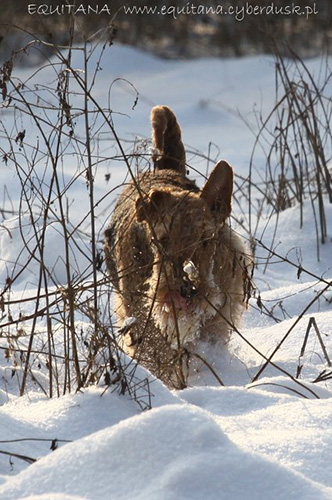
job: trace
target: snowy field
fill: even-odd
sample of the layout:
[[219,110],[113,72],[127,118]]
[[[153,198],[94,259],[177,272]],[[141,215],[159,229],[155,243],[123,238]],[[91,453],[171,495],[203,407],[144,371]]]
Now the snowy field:
[[[330,458],[332,442],[332,383],[329,376],[331,372],[314,327],[310,329],[304,356],[301,351],[310,318],[314,319],[328,354],[332,357],[332,294],[329,282],[332,278],[332,206],[326,205],[327,237],[318,261],[311,201],[304,202],[303,226],[300,230],[299,207],[295,206],[280,213],[276,232],[275,216],[259,219],[256,234],[268,248],[272,245],[288,262],[274,256],[265,270],[266,251],[258,246],[255,278],[264,310],[258,307],[256,298],[252,299],[241,330],[242,338],[235,334],[223,351],[201,346],[204,353],[226,384],[221,387],[208,369],[191,377],[189,389],[172,392],[151,377],[152,410],[142,412],[136,402],[101,385],[49,400],[33,385],[23,397],[19,397],[11,365],[2,346],[0,357],[0,500],[70,500],[262,500],[309,500],[332,499],[332,464]],[[139,93],[138,104],[132,109],[136,95],[131,85],[119,80],[113,86],[110,102],[118,135],[124,140],[145,139],[150,135],[149,112],[154,104],[167,104],[175,110],[182,128],[190,166],[202,172],[213,166],[195,152],[217,159],[224,158],[232,164],[237,175],[246,177],[257,128],[256,112],[268,113],[272,109],[275,97],[273,60],[269,56],[231,60],[165,61],[132,49],[115,45],[109,49],[96,85],[97,98],[103,100],[110,82],[120,77],[130,81]],[[5,216],[0,225],[0,285],[2,289],[14,262],[23,262],[27,255],[21,254],[21,236],[15,217]],[[56,270],[59,282],[65,279],[59,258],[58,232],[50,228],[47,244],[48,266]],[[20,186],[10,165],[1,164],[1,191],[7,186],[13,206],[19,201]],[[13,295],[18,298],[35,291],[34,261],[17,282]],[[87,196],[83,179],[80,190],[74,187],[71,211],[79,220],[82,199]],[[253,346],[268,358],[281,341],[281,346],[272,358],[274,364],[267,367],[255,383],[251,381],[265,362]],[[122,164],[109,171],[114,188],[126,173]],[[103,170],[96,177],[96,188],[100,199],[107,190]],[[110,199],[97,215],[100,229],[107,218]],[[320,60],[311,60],[307,65],[317,77],[321,71]],[[264,155],[256,157],[258,170],[264,167]],[[18,71],[22,80],[30,76],[31,70]],[[13,317],[21,311],[21,305],[12,306]],[[294,379],[301,363],[302,369],[299,379]],[[39,460],[29,465],[27,457]],[[147,376],[141,368],[136,376]],[[299,261],[304,271],[298,276]],[[28,119],[20,126],[29,127]],[[240,208],[234,203],[235,214]],[[274,314],[263,314],[267,309]],[[5,114],[4,123],[10,123]]]

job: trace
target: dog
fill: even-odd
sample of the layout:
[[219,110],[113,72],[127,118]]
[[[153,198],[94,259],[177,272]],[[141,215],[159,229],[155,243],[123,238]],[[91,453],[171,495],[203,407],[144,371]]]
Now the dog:
[[119,197],[105,236],[104,248],[106,264],[115,292],[115,310],[122,327],[120,331],[121,345],[128,354],[146,367],[171,388],[185,388],[188,375],[188,361],[196,343],[201,340],[211,342],[226,341],[234,328],[238,328],[241,316],[248,302],[250,291],[252,259],[243,241],[227,222],[231,212],[233,185],[233,168],[225,161],[219,161],[210,175],[202,189],[186,176],[186,157],[179,124],[173,111],[166,106],[155,106],[151,113],[154,170],[141,173],[125,186]]

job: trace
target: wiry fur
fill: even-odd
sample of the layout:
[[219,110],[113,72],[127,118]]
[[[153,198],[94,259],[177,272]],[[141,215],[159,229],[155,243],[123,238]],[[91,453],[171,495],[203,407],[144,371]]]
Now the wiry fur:
[[192,180],[185,177],[185,157],[180,128],[172,111],[163,105],[152,109],[153,145],[159,156],[154,155],[155,171],[142,173],[133,182],[126,186],[119,198],[108,229],[105,234],[106,263],[116,292],[115,308],[120,323],[133,316],[137,322],[124,329],[123,342],[126,351],[172,387],[184,387],[186,382],[185,365],[184,360],[199,339],[214,342],[220,338],[227,339],[232,329],[238,326],[248,296],[250,279],[249,272],[251,261],[242,239],[231,229],[226,220],[230,213],[233,184],[233,170],[226,162],[219,162],[201,191]]

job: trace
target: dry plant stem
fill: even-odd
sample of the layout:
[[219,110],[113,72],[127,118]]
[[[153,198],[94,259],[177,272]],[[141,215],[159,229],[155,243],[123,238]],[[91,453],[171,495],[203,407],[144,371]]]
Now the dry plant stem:
[[310,317],[309,320],[306,331],[303,343],[300,354],[299,360],[299,364],[297,370],[296,378],[299,378],[300,375],[304,364],[300,364],[300,360],[304,356],[307,343],[309,336],[310,331],[313,326],[321,347],[327,364],[330,368],[332,366],[331,361],[329,357],[325,346],[323,341],[319,330],[315,319],[314,317]]
[[[12,161],[21,180],[24,203],[21,207],[20,213],[28,216],[32,222],[32,229],[27,236],[22,222],[21,235],[28,258],[24,268],[13,274],[2,293],[1,306],[10,308],[12,301],[5,296],[30,262],[37,261],[39,269],[37,294],[23,302],[34,302],[34,312],[14,319],[9,312],[5,326],[15,325],[22,321],[31,321],[27,350],[18,343],[25,335],[13,336],[13,340],[17,340],[17,350],[11,342],[12,352],[20,352],[23,365],[23,380],[20,384],[20,394],[27,390],[28,375],[37,383],[33,369],[36,359],[47,364],[50,396],[99,381],[106,369],[115,370],[118,377],[114,390],[120,387],[121,393],[127,392],[142,408],[151,407],[150,385],[146,380],[137,382],[135,376],[136,364],[131,362],[126,366],[112,335],[100,320],[98,306],[105,284],[110,282],[105,279],[97,280],[98,253],[95,208],[101,200],[95,201],[93,171],[101,161],[110,161],[105,157],[100,159],[99,152],[94,156],[93,145],[97,134],[102,133],[107,126],[114,132],[115,140],[121,152],[115,159],[125,161],[132,176],[129,160],[114,129],[109,112],[102,109],[92,97],[92,91],[99,68],[100,56],[91,84],[87,70],[88,61],[96,47],[89,47],[89,41],[80,50],[84,56],[85,73],[71,69],[71,43],[67,48],[69,52],[65,57],[57,47],[53,46],[58,62],[49,62],[57,76],[57,88],[45,86],[29,88],[29,79],[22,85],[13,77],[11,81],[14,87],[5,104],[14,108],[19,117],[15,125],[17,137],[21,134],[19,128],[25,116],[34,123],[38,134],[37,145],[29,145],[28,136],[19,144],[20,152],[16,153],[13,137],[4,129],[10,147],[9,152],[1,149],[7,161]],[[74,152],[84,165],[89,193],[89,209],[80,222],[73,227],[68,223],[68,190],[75,181],[81,182],[82,171],[78,171],[67,183],[63,176],[66,150]],[[50,224],[55,224],[55,228],[61,235],[61,244],[64,250],[62,260],[67,278],[65,287],[60,285],[57,277],[45,263],[48,256],[45,252],[46,231]],[[83,354],[79,360],[77,346],[80,341],[77,329],[77,320],[83,314],[94,326],[94,333],[86,341],[82,331]],[[43,349],[33,349],[37,328],[37,322],[41,317],[45,317],[46,333]],[[84,275],[74,274],[77,251],[94,266],[84,270]],[[60,326],[64,334],[63,357],[56,353],[55,324]],[[84,138],[76,137],[73,126],[67,131],[72,119],[85,121]],[[87,233],[81,234],[80,226],[90,218],[91,224],[88,232],[93,244],[81,246],[77,241],[87,237]],[[59,98],[56,105],[39,93],[39,89]],[[80,95],[83,100],[82,107],[71,108],[71,96],[77,100]],[[69,86],[74,80],[79,83],[82,92],[71,93]],[[148,403],[140,401],[145,390]],[[57,291],[50,291],[50,285],[55,285]],[[39,173],[41,165],[45,165],[40,177]],[[84,291],[89,298],[81,299]],[[52,119],[58,111],[56,123]],[[61,62],[60,69],[56,67]]]
[[[38,309],[39,305],[39,301],[43,298],[44,294],[42,292],[39,297],[38,293],[34,298],[35,299],[31,299],[32,302],[36,301],[36,308],[35,312],[29,315],[26,315],[21,318],[14,318],[9,321],[0,325],[3,329],[12,325],[16,325],[21,321],[27,321],[31,320],[44,317],[47,312],[48,308],[51,308],[59,303],[59,299],[55,300],[51,302],[46,306],[42,308]],[[9,301],[5,303],[10,306],[11,302]]]
[[[26,187],[26,181],[20,177],[22,187],[23,195],[27,202],[29,207],[30,217],[34,231],[35,238],[37,242],[36,248],[32,253],[32,257],[40,262],[40,270],[39,281],[37,291],[37,298],[35,307],[35,311],[33,315],[33,321],[26,358],[21,387],[20,391],[20,395],[24,394],[26,384],[27,376],[30,370],[30,353],[31,353],[38,314],[38,310],[40,302],[40,297],[42,293],[42,283],[44,283],[46,305],[45,312],[49,320],[49,301],[47,285],[47,278],[44,265],[43,266],[44,252],[44,242],[47,219],[47,207],[45,211],[43,226],[41,237],[39,237],[37,228],[34,220],[34,216],[32,212],[31,206],[29,203]],[[52,376],[50,382],[50,398],[52,395]],[[22,239],[24,239],[22,229],[20,224]],[[37,257],[35,253],[38,249],[39,257]]]
[[[48,358],[49,354],[49,352],[48,351],[40,350],[30,350],[31,354],[35,354],[39,356],[41,355],[45,357],[46,358]],[[29,351],[26,349],[16,348],[12,347],[11,350],[19,354],[24,354],[24,355]],[[63,361],[64,360],[66,359],[64,355],[63,355],[52,353],[53,358],[55,358]],[[13,339],[17,339],[17,335],[15,335],[11,337],[10,336],[6,336],[6,338]],[[8,348],[4,346],[0,346],[0,350],[2,350],[6,351]],[[75,360],[71,359],[68,361],[72,362]],[[82,361],[84,360],[79,360]]]
[[[47,296],[49,298],[55,296],[56,298],[46,306],[40,308],[32,314],[21,317],[15,317],[11,319],[8,322],[0,324],[2,328],[17,324],[18,322],[23,320],[26,321],[33,319],[33,316],[42,317],[47,313],[47,308],[51,309],[55,306],[60,306],[63,299],[59,295],[59,290],[53,291],[53,292],[49,290]],[[3,306],[9,306],[13,304],[20,304],[32,302],[33,303],[37,303],[39,308],[41,299],[46,299],[45,289],[42,293],[32,296],[32,297],[15,300],[3,300],[2,303]],[[84,286],[83,285],[75,287],[75,291],[78,292],[90,291],[94,285],[89,284]],[[98,288],[100,288],[108,282],[107,278],[98,280]],[[7,291],[8,293],[9,286],[7,285],[1,293],[2,298]],[[35,255],[32,253],[29,260],[35,258]],[[15,280],[20,275],[22,271],[15,275]],[[67,321],[62,321],[62,324],[65,325]],[[57,314],[59,315],[62,313],[58,312]]]
[[298,202],[300,209],[300,228],[303,224],[304,202],[309,199],[312,206],[316,236],[317,256],[319,260],[320,242],[324,243],[327,234],[324,197],[327,193],[330,204],[332,200],[332,184],[331,173],[328,167],[332,157],[332,134],[331,125],[332,109],[328,86],[332,77],[327,59],[323,63],[321,70],[325,67],[325,72],[321,71],[316,81],[304,61],[288,48],[293,58],[283,59],[275,43],[276,103],[266,119],[259,115],[257,119],[259,127],[250,162],[248,203],[250,234],[255,235],[252,222],[254,206],[251,202],[253,191],[259,191],[259,185],[252,182],[253,178],[256,152],[259,146],[266,157],[265,178],[264,182],[266,192],[263,196],[262,203],[269,207],[272,216]]
[[274,256],[278,258],[283,262],[285,262],[295,268],[296,268],[298,273],[304,273],[318,280],[319,282],[324,283],[329,286],[332,286],[332,282],[325,279],[321,276],[319,276],[305,268],[302,267],[288,259],[287,257],[276,252],[270,248],[265,245],[260,239],[255,238],[255,240],[259,245],[270,253]]
[[88,78],[89,78],[88,67],[88,63],[87,42],[84,43],[84,78],[83,82],[84,88],[84,108],[86,149],[87,165],[86,176],[89,193],[90,209],[89,213],[90,215],[91,239],[92,266],[93,280],[93,308],[95,313],[93,318],[94,328],[94,332],[91,343],[90,341],[89,365],[84,376],[85,381],[87,379],[93,363],[94,362],[93,357],[94,355],[91,351],[91,347],[96,343],[98,332],[98,305],[97,274],[96,263],[97,259],[96,244],[95,216],[94,189],[94,175],[92,165],[91,142],[89,116],[89,99],[88,95],[89,91]]
[[24,461],[30,464],[34,463],[38,460],[37,459],[23,455],[5,451],[1,450],[0,449],[0,454],[19,459]]
[[5,444],[23,442],[28,442],[26,441],[35,442],[44,442],[51,443],[54,441],[56,441],[60,443],[66,443],[73,442],[70,440],[66,440],[60,439],[54,438],[56,439],[44,438],[18,438],[20,439],[4,440],[0,440],[0,444]]
[[289,328],[284,336],[272,353],[268,358],[265,358],[266,362],[252,379],[251,381],[254,382],[257,380],[271,362],[272,359],[278,351],[295,327],[301,320],[306,313],[315,302],[332,286],[332,281],[319,292],[315,298],[310,301],[308,305],[303,309],[301,313],[296,319],[290,328]]
[[[62,225],[65,247],[65,256],[67,279],[68,299],[69,311],[68,315],[73,354],[75,361],[76,374],[78,387],[82,387],[82,383],[78,359],[76,342],[74,304],[74,295],[71,283],[70,262],[70,242],[66,222],[66,218],[62,201],[62,194],[57,171],[57,166],[60,156],[61,134],[62,129],[66,121],[65,113],[63,107],[60,107],[60,121],[59,132],[57,136],[56,152],[53,154],[50,141],[44,132],[38,119],[35,115],[30,105],[22,94],[19,89],[18,92],[22,100],[28,108],[31,116],[32,116],[48,150],[53,172],[49,193],[49,197],[47,201],[44,213],[44,221],[42,237],[44,241],[48,216],[48,212],[52,195],[53,185],[55,185],[60,213],[60,220]],[[24,395],[28,367],[30,356],[28,352],[20,394]],[[41,248],[41,264],[43,261],[43,253],[44,243],[42,240]],[[31,335],[29,348],[32,349],[33,335]],[[66,78],[65,93],[68,85],[68,75]],[[52,392],[52,384],[50,380],[50,389]],[[48,280],[45,275],[44,284]]]
[[208,363],[206,359],[197,353],[195,352],[191,352],[190,355],[197,358],[198,359],[208,368],[221,386],[225,386],[221,378],[216,372],[213,368],[210,363]]
[[[320,144],[319,128],[318,128],[312,100],[310,92],[305,82],[302,83],[308,96],[309,103],[302,102],[301,96],[297,95],[297,90],[294,84],[288,77],[288,72],[283,59],[279,56],[279,66],[282,70],[279,71],[282,81],[284,87],[289,90],[287,94],[287,100],[290,109],[294,109],[296,118],[293,124],[297,124],[300,134],[300,126],[303,126],[307,140],[312,147],[312,150],[317,170],[317,179],[318,197],[320,208],[321,238],[321,242],[324,243],[326,235],[326,224],[324,211],[322,209],[321,183],[319,174],[320,168],[320,156],[319,151],[324,151]],[[302,185],[297,190],[298,195],[297,197],[302,206]],[[304,149],[304,142],[301,136],[301,149]],[[322,160],[325,164],[325,159]],[[310,110],[309,114],[306,113]]]
[[[75,373],[77,381],[77,385],[78,389],[82,387],[82,380],[80,366],[78,356],[76,338],[75,315],[75,292],[74,285],[72,282],[70,267],[70,236],[68,232],[65,213],[62,200],[62,194],[57,174],[56,165],[55,163],[54,168],[58,199],[59,203],[61,221],[62,225],[65,244],[65,255],[67,284],[67,302],[69,311],[68,312],[68,327],[70,334],[71,345],[74,359],[75,361]],[[63,105],[61,108],[61,117],[60,128],[61,132],[66,123],[68,123],[68,116]],[[65,86],[63,92],[63,99],[67,102],[67,97],[69,81],[69,76],[65,75]],[[71,48],[68,54],[67,60],[71,61]],[[60,147],[60,143],[61,133],[58,136],[58,147]]]
[[273,366],[276,369],[287,376],[294,382],[309,392],[315,397],[319,400],[319,397],[314,391],[307,387],[298,380],[288,372],[282,368],[272,361],[273,355],[269,357],[266,356],[255,347],[235,326],[227,320],[215,306],[211,303],[207,297],[204,297],[209,304],[229,325],[234,332],[250,347],[266,361],[263,368],[251,381],[252,382],[258,379],[259,376],[265,368],[269,365]]
[[247,386],[247,389],[254,389],[260,386],[266,386],[266,385],[270,386],[274,386],[283,388],[300,396],[306,399],[309,399],[309,397],[299,391],[298,391],[293,388],[276,383],[271,382],[268,382],[264,383],[255,383],[255,384],[251,386]]
[[327,352],[326,348],[322,339],[321,334],[318,328],[315,318],[310,318],[314,327],[315,331],[322,349],[324,356],[328,366],[331,367],[332,365],[331,361]]

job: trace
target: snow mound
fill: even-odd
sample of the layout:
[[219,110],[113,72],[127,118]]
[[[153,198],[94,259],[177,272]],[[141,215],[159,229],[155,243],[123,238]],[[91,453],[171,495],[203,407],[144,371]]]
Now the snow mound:
[[331,498],[332,489],[317,485],[275,463],[249,452],[245,452],[229,440],[210,415],[205,411],[191,406],[167,405],[121,422],[114,427],[105,429],[64,447],[57,452],[42,459],[14,478],[11,483],[0,488],[0,499],[15,500],[39,494],[47,494],[49,498],[56,498],[56,494],[65,495],[69,498],[133,500],[171,500],[201,500],[206,497],[212,500],[239,500],[245,498],[264,498],[268,495],[271,500],[283,499],[294,500],[315,500]]

